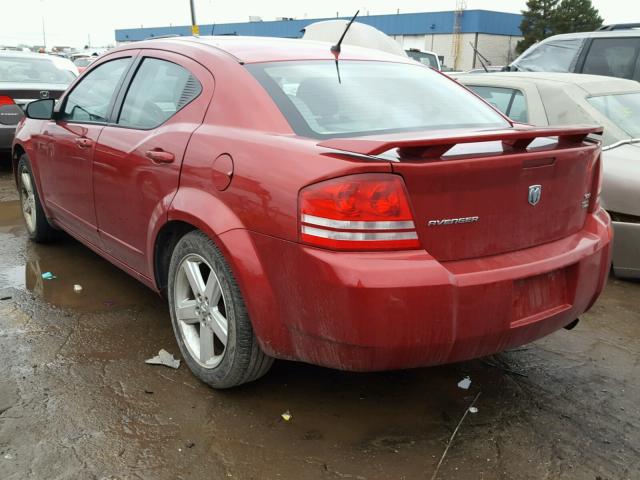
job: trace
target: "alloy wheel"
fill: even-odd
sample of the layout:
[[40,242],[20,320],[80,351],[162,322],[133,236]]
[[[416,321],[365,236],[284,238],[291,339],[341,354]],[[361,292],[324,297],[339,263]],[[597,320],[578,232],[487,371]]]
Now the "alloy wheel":
[[23,167],[20,178],[21,180],[20,196],[23,215],[28,228],[30,232],[34,232],[36,228],[36,215],[35,192],[29,172]]
[[196,254],[190,254],[181,261],[176,274],[174,294],[174,308],[180,334],[192,358],[202,367],[210,369],[216,367],[222,360],[225,354],[228,336],[227,304],[218,278],[211,266],[204,258]]

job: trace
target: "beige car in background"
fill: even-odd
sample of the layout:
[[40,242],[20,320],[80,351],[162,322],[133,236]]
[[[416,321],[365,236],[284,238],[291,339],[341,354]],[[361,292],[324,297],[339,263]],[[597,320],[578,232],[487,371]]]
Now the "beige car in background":
[[613,260],[614,273],[619,277],[640,279],[640,83],[630,80],[601,76],[565,73],[535,72],[501,72],[478,75],[455,75],[457,80],[475,92],[515,121],[541,126],[569,124],[596,124],[604,126],[603,143],[603,179],[602,204],[612,217],[615,232]]

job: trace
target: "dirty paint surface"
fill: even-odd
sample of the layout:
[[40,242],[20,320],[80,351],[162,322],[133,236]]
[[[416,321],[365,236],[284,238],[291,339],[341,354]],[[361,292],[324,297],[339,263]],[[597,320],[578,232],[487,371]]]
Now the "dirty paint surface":
[[[430,479],[459,420],[478,393],[477,412],[468,414],[444,459],[437,479],[640,479],[640,284],[611,279],[603,296],[573,332],[561,331],[535,343],[494,357],[442,367],[373,374],[344,373],[296,363],[278,362],[264,379],[231,391],[215,391],[198,382],[183,364],[178,370],[143,363],[162,347],[179,358],[165,302],[131,278],[68,237],[52,245],[33,245],[27,240],[6,160],[0,171],[0,480],[51,479],[404,479]],[[468,390],[457,386],[468,375],[471,381]],[[52,272],[56,279],[42,279],[44,272]]]

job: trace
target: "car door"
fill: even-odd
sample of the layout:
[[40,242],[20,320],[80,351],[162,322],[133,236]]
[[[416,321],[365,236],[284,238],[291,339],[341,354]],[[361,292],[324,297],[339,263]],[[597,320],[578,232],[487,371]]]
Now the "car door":
[[197,62],[176,53],[157,50],[143,50],[136,62],[133,77],[119,94],[111,121],[103,130],[98,141],[94,159],[93,182],[98,227],[103,247],[111,255],[142,275],[151,276],[147,263],[148,244],[154,224],[163,216],[177,190],[182,159],[188,142],[193,132],[202,123],[213,92],[214,83],[212,74]]
[[53,120],[46,123],[43,128],[44,155],[39,156],[39,166],[44,199],[50,213],[57,223],[74,235],[95,245],[99,245],[99,236],[97,232],[97,221],[94,206],[94,195],[92,178],[93,160],[96,143],[106,122],[115,99],[115,94],[119,85],[132,63],[133,54],[129,52],[120,54],[103,62],[77,83],[63,99]]

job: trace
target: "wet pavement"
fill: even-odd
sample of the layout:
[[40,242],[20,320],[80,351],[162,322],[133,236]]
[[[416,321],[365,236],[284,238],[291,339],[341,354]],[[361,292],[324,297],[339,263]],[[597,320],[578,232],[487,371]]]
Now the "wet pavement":
[[[184,364],[177,370],[143,363],[162,347],[179,357],[165,301],[69,237],[47,246],[28,243],[7,164],[0,166],[0,480],[50,479],[431,479],[457,423],[477,394],[477,413],[468,413],[437,472],[440,479],[640,479],[640,284],[611,279],[603,296],[573,331],[560,331],[538,342],[489,358],[442,367],[373,374],[344,373],[292,362],[276,362],[271,372],[259,381],[231,391],[214,391],[194,378]],[[468,391],[456,386],[465,375],[472,379]],[[53,272],[55,280],[42,279],[44,272]],[[280,415],[287,410],[293,417],[287,422]],[[80,293],[73,292],[75,283],[83,286]]]

